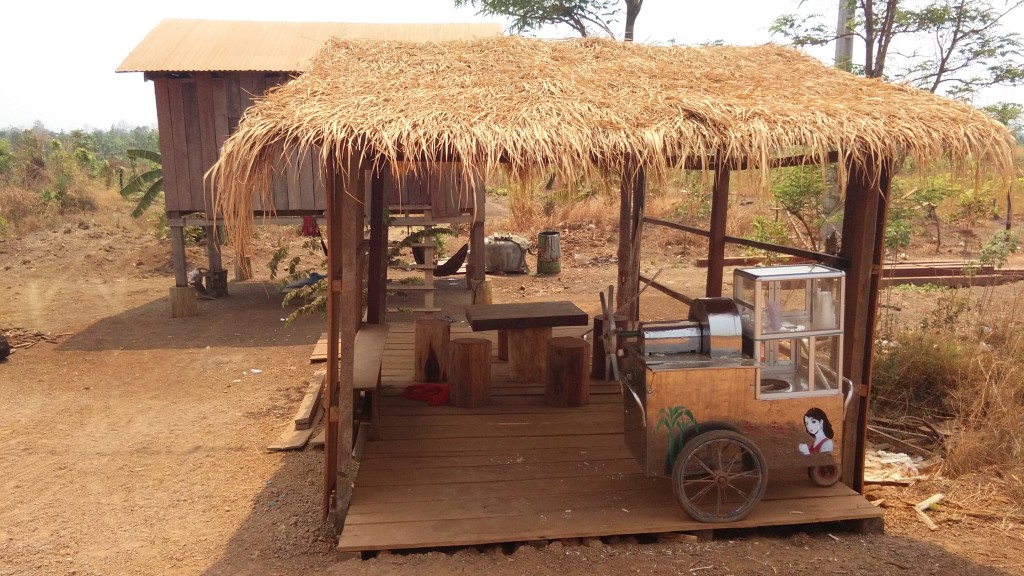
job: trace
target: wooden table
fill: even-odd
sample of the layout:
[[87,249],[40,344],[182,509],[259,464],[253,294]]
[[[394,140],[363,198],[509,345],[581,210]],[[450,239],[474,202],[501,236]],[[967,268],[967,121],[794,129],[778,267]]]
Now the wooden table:
[[474,331],[495,330],[507,330],[511,379],[518,382],[543,382],[546,366],[547,342],[550,338],[553,326],[586,326],[589,321],[588,315],[571,302],[566,301],[472,305],[466,307],[467,320]]

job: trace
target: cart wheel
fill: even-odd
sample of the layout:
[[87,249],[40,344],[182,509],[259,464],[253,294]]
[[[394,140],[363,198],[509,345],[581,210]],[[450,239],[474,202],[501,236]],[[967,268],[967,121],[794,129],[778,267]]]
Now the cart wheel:
[[744,436],[731,430],[715,430],[700,434],[686,444],[676,459],[673,469],[673,488],[680,505],[696,520],[703,522],[728,522],[740,520],[749,514],[764,494],[766,483],[765,475],[766,467],[764,457],[758,448]]
[[829,464],[828,465],[812,466],[807,469],[808,476],[813,483],[820,487],[828,487],[833,485],[840,479],[840,470],[836,464]]

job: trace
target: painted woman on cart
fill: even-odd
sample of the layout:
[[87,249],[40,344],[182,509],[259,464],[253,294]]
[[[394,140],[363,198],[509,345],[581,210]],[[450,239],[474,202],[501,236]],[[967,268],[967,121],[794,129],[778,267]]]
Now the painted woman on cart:
[[813,442],[809,444],[805,443],[799,444],[798,448],[801,453],[805,455],[812,455],[822,453],[831,453],[834,447],[833,442],[834,432],[831,424],[825,412],[819,408],[815,407],[809,409],[804,416],[804,422],[806,431],[813,438]]

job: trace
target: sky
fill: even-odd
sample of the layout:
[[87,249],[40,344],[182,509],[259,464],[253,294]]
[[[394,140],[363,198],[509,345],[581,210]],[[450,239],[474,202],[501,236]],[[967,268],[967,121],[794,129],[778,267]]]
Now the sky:
[[[38,121],[50,130],[105,129],[122,123],[130,127],[157,125],[152,83],[144,81],[141,73],[117,73],[113,71],[150,30],[165,18],[297,21],[378,22],[497,22],[508,25],[499,18],[477,16],[473,8],[455,9],[453,0],[175,0],[168,2],[101,0],[94,2],[59,0],[17,0],[5,3],[0,30],[0,53],[3,59],[4,78],[0,83],[0,127],[28,128]],[[646,0],[635,25],[636,41],[689,44],[717,41],[738,45],[753,45],[784,40],[772,37],[767,28],[776,16],[798,11],[800,0],[717,0],[709,3],[690,0]],[[1024,88],[983,94],[976,102],[982,105],[1000,100],[1024,102]],[[834,48],[827,47],[811,53],[831,63]],[[835,2],[823,0],[816,5],[828,14],[836,13]],[[569,29],[545,30],[544,36],[571,36]],[[1014,25],[1024,31],[1024,13]]]

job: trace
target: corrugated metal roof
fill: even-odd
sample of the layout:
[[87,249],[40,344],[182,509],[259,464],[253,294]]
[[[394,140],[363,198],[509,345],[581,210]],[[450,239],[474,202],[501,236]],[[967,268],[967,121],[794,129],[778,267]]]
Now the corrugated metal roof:
[[117,72],[223,71],[266,71],[299,72],[308,70],[311,60],[330,38],[418,41],[468,40],[503,35],[500,24],[385,24],[231,21],[167,19],[154,28],[117,68]]

